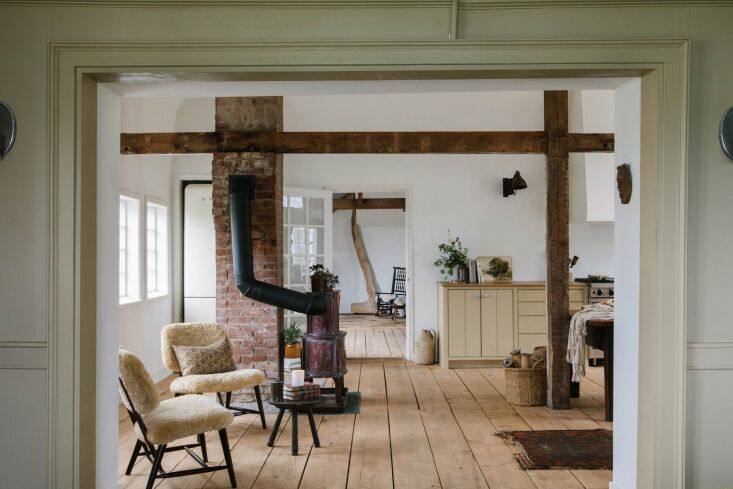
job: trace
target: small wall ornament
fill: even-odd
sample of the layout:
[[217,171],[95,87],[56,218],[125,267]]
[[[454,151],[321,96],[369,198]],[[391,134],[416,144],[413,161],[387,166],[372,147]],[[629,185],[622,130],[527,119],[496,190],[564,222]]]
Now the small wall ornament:
[[632,193],[632,178],[631,169],[629,164],[622,164],[617,167],[617,186],[620,199],[622,204],[627,204],[630,202]]
[[10,105],[5,102],[0,100],[0,161],[9,153],[13,146],[16,137],[17,125],[15,115]]

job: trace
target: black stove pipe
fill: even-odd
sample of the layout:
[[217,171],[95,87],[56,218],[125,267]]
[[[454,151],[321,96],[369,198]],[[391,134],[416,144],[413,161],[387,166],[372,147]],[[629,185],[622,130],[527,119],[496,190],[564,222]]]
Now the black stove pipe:
[[327,305],[323,296],[299,292],[257,280],[254,273],[252,246],[251,201],[254,195],[254,177],[247,175],[231,175],[229,179],[229,201],[231,220],[231,235],[234,273],[236,287],[247,297],[274,306],[309,315],[317,315],[325,312]]

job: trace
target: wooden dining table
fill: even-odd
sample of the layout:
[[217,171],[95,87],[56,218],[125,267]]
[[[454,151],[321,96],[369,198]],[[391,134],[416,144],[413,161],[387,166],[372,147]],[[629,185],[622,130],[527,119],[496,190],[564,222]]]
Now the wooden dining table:
[[614,320],[600,319],[594,319],[586,321],[586,344],[604,352],[604,387],[605,421],[613,421],[613,373],[614,351],[613,347],[614,341]]

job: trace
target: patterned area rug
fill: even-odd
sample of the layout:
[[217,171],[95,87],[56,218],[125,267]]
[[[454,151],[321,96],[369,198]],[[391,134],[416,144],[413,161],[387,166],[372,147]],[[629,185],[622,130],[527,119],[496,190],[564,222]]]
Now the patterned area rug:
[[612,431],[601,429],[594,430],[560,430],[499,432],[495,434],[516,445],[521,450],[514,456],[523,470],[551,469],[594,470],[612,470]]

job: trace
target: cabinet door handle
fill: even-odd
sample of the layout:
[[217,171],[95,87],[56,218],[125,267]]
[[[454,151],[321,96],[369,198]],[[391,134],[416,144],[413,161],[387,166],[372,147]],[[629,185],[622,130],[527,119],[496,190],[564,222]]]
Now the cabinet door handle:
[[472,297],[475,299],[479,299],[480,297],[480,295],[478,294],[476,294]]
[[481,298],[488,298],[488,295],[484,294],[481,294]]

